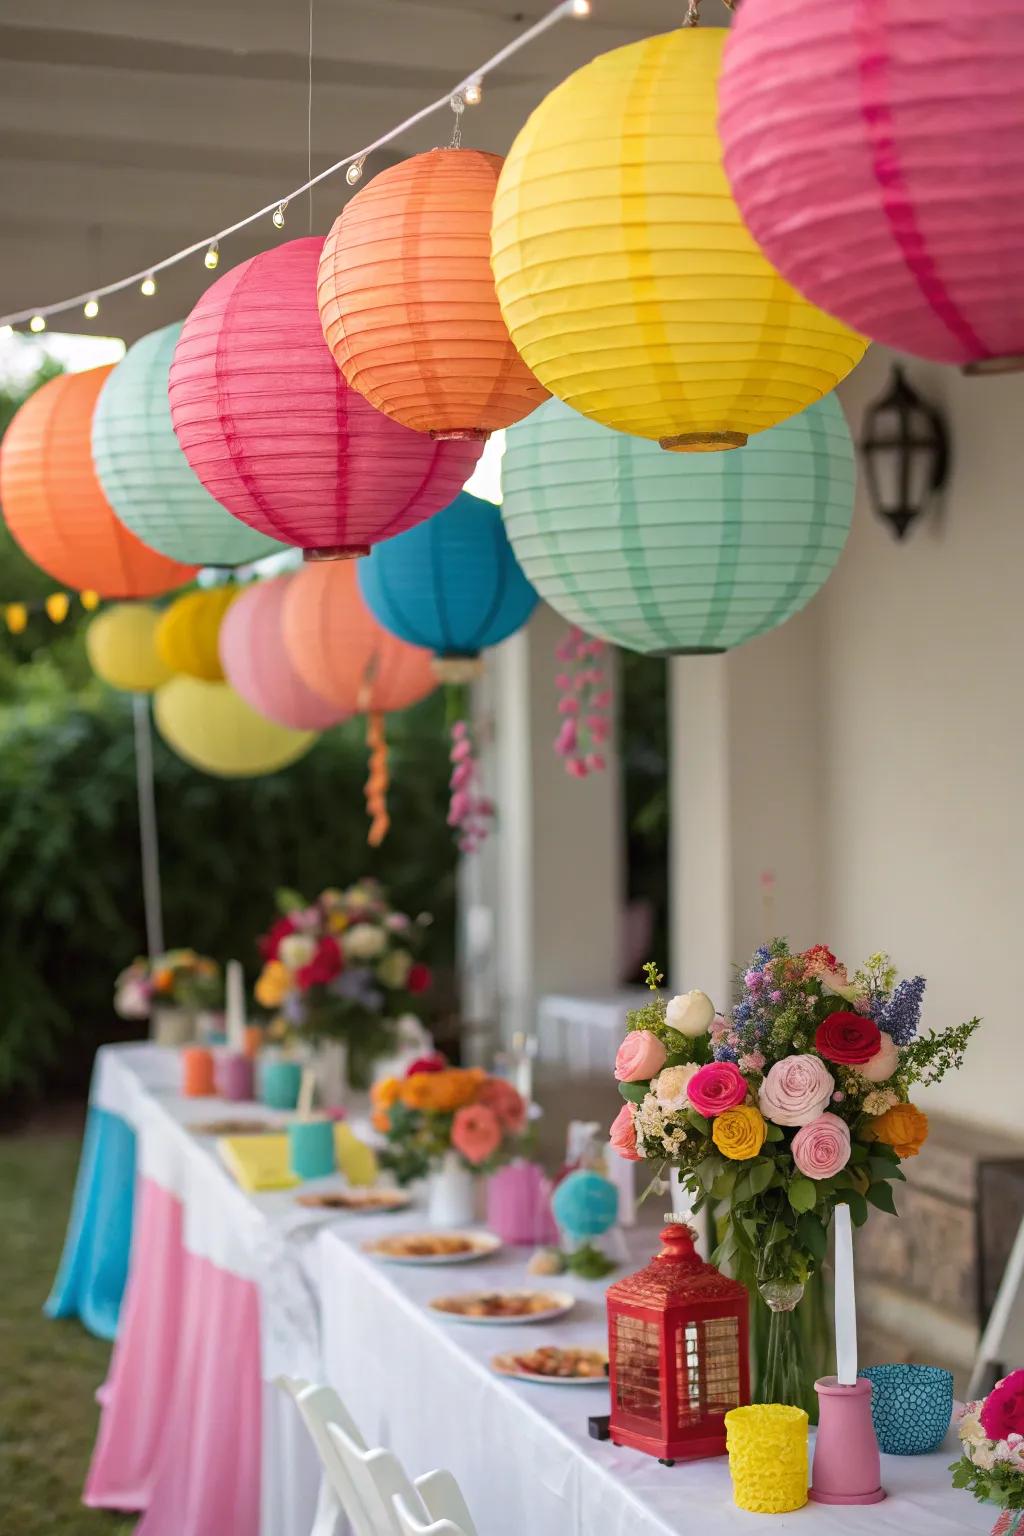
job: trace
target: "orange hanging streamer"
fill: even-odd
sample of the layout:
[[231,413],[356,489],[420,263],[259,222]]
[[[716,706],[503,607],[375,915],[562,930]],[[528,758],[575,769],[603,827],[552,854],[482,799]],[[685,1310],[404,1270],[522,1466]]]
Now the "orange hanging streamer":
[[367,840],[371,847],[379,847],[390,828],[390,820],[387,809],[387,791],[389,784],[388,753],[383,715],[378,710],[367,714],[366,744],[369,750],[369,771],[365,786],[366,806],[371,822]]

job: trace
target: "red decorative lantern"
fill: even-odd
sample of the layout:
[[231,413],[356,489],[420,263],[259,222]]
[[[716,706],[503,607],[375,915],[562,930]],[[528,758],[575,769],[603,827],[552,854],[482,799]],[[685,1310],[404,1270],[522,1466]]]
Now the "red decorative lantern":
[[639,1449],[670,1465],[675,1461],[726,1454],[725,1413],[749,1402],[749,1335],[747,1290],[696,1256],[693,1230],[678,1219],[661,1231],[662,1250],[646,1268],[612,1285],[607,1292],[611,1402],[609,1433],[613,1443]]

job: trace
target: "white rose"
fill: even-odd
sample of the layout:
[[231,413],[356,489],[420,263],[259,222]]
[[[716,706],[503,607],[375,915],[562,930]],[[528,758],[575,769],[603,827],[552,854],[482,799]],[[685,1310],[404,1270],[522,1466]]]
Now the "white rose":
[[972,1457],[974,1464],[983,1470],[992,1470],[995,1465],[995,1458],[994,1449],[990,1441],[985,1443],[975,1446]]
[[688,1103],[687,1089],[689,1082],[698,1070],[697,1065],[692,1063],[669,1068],[664,1068],[651,1083],[651,1088],[661,1109],[667,1113],[675,1113],[685,1108]]
[[958,1426],[958,1433],[961,1440],[966,1444],[975,1445],[986,1438],[978,1417],[976,1413],[968,1412],[960,1420]]
[[342,944],[345,956],[355,960],[375,960],[383,951],[386,946],[387,940],[385,933],[378,927],[369,923],[357,923],[345,931],[342,936]]
[[707,1033],[715,1016],[714,1006],[706,994],[698,990],[694,990],[686,994],[677,995],[670,1000],[666,1008],[666,1022],[669,1027],[690,1038],[695,1038]]
[[316,942],[309,934],[291,933],[281,939],[278,949],[279,960],[290,970],[296,970],[309,963],[316,951]]

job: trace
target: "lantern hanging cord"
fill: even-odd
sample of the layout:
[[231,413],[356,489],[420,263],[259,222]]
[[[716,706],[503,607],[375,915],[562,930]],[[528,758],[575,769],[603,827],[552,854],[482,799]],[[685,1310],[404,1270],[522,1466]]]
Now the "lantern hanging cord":
[[231,236],[264,218],[280,214],[279,228],[283,225],[283,210],[295,199],[352,165],[391,143],[435,113],[451,106],[454,98],[465,99],[465,92],[564,19],[587,17],[591,11],[590,0],[561,0],[551,10],[481,65],[473,69],[452,88],[370,143],[339,160],[284,196],[277,196],[255,212],[220,230],[205,235],[184,248],[130,275],[111,283],[47,305],[35,306],[0,316],[0,326],[11,326],[71,310],[146,282],[153,293],[155,275],[219,244]]
[[371,820],[367,841],[371,847],[379,846],[387,834],[390,824],[387,806],[387,792],[389,783],[388,753],[383,715],[378,711],[371,711],[367,717],[366,743],[369,750],[369,771],[365,786],[366,807]]

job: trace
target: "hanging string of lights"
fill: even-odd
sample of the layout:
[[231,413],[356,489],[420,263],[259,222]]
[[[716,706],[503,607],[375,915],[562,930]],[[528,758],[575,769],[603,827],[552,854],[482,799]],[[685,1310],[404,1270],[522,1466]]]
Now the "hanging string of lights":
[[370,143],[339,160],[288,193],[229,226],[204,237],[141,270],[109,284],[45,305],[38,305],[0,316],[0,334],[26,323],[35,335],[45,330],[48,318],[80,307],[89,320],[99,313],[99,300],[134,287],[148,298],[157,292],[157,275],[201,252],[206,269],[214,270],[219,263],[221,242],[267,216],[278,231],[284,227],[289,203],[344,169],[347,184],[354,187],[361,178],[365,159],[437,112],[458,102],[472,106],[481,103],[485,78],[529,44],[567,17],[584,18],[591,13],[591,0],[561,0],[551,10],[464,78],[450,91],[424,107]]

